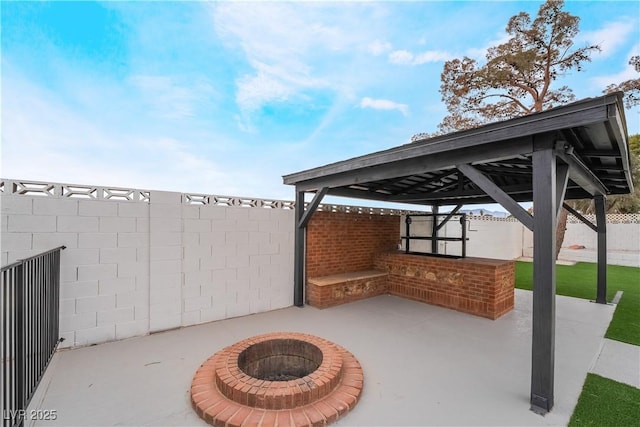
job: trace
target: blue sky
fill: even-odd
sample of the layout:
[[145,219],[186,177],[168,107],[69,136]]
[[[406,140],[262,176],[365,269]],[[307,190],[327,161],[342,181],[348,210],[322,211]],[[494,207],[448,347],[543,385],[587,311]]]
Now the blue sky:
[[[525,10],[534,17],[541,2],[446,2],[217,3],[179,2],[2,2],[2,177],[251,197],[293,199],[293,188],[282,185],[282,175],[406,143],[415,132],[433,132],[446,113],[438,92],[443,61],[464,55],[481,59],[487,47],[505,39],[504,27],[511,16]],[[638,76],[626,63],[632,54],[640,54],[640,4],[635,1],[569,2],[564,9],[582,18],[577,44],[596,43],[603,47],[581,73],[573,72],[556,83],[572,86],[577,98],[598,96],[606,85]],[[629,134],[639,133],[640,111],[626,110]]]

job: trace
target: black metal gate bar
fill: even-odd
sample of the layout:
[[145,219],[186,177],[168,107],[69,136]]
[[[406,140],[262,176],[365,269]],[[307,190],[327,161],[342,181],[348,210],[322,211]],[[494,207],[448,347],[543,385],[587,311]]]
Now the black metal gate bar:
[[0,343],[0,361],[2,365],[0,371],[0,407],[3,427],[23,426],[25,419],[26,409],[57,347],[59,338],[60,251],[66,247],[62,246],[14,263],[1,268],[0,274],[0,329],[2,336]]
[[[405,243],[405,253],[409,254],[431,256],[435,257],[456,258],[466,258],[466,241],[468,240],[466,236],[466,214],[452,213],[446,213],[442,214],[434,213],[428,213],[426,214],[407,214],[405,220],[405,236],[400,237]],[[411,236],[411,226],[413,217],[422,217],[433,218],[432,236]],[[461,225],[462,237],[440,237],[437,235],[439,230],[454,216],[459,217],[459,221]],[[461,242],[462,247],[461,256],[440,254],[436,250],[439,241]],[[410,249],[410,242],[413,240],[424,240],[432,242],[432,253],[415,251]],[[443,222],[439,222],[440,218],[444,218]],[[434,206],[434,212],[438,211]]]

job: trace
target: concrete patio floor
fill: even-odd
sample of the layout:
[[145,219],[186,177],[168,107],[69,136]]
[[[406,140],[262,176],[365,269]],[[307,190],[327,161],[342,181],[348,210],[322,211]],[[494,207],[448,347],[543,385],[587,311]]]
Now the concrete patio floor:
[[575,406],[587,373],[593,368],[603,345],[603,337],[615,307],[562,296],[557,296],[555,406],[552,412],[543,417],[529,411],[531,352],[531,292],[516,290],[516,310],[495,321],[391,296],[382,296],[323,310],[293,307],[261,314],[215,322],[123,341],[57,352],[29,408],[57,410],[57,421],[38,421],[34,425],[184,425],[205,426],[190,407],[189,390],[192,376],[203,361],[221,348],[253,335],[275,331],[299,331],[321,336],[345,347],[359,359],[365,374],[364,389],[359,404],[335,425],[347,426],[386,425],[566,425]]

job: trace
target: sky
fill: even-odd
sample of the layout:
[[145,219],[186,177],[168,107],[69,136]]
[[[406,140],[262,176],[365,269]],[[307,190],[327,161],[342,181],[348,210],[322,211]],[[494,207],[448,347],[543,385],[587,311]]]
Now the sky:
[[[444,61],[465,55],[482,61],[488,47],[506,41],[504,29],[510,17],[524,10],[535,17],[541,1],[357,2],[37,2],[1,2],[1,176],[5,178],[289,200],[294,199],[294,188],[281,184],[284,175],[404,144],[417,132],[434,132],[446,112],[438,89]],[[568,1],[564,9],[581,18],[576,47],[596,43],[602,48],[580,72],[570,72],[554,84],[571,86],[577,99],[599,96],[607,85],[638,76],[627,63],[632,54],[640,54],[640,4],[636,1]],[[640,133],[640,109],[626,110],[628,134]]]

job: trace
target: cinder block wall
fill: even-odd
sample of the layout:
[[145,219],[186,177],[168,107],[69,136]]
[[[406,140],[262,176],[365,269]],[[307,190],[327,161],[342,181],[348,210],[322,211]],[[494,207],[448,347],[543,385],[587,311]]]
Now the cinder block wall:
[[306,241],[306,274],[309,278],[369,269],[373,268],[375,256],[381,253],[397,250],[400,240],[400,236],[398,232],[400,224],[400,215],[377,215],[357,213],[329,212],[319,212],[314,213],[308,225]]
[[68,248],[61,253],[61,337],[66,338],[61,347],[79,346],[143,335],[147,333],[290,306],[293,299],[293,209],[244,207],[185,204],[181,193],[150,191],[148,201],[86,200],[61,196],[63,185],[55,184],[60,188],[55,195],[22,195],[3,192],[0,198],[2,216],[0,241],[2,265],[63,245]]
[[[488,258],[510,260],[522,256],[522,244],[524,228],[517,220],[509,218],[498,218],[486,216],[467,216],[466,227],[466,235],[468,239],[466,243],[466,256],[472,257]],[[428,236],[432,235],[432,217],[414,217],[411,226],[411,235]],[[461,256],[462,252],[462,243],[453,241],[440,241],[438,245],[438,254]],[[462,230],[461,225],[457,219],[451,219],[439,232],[439,237],[462,237]],[[410,244],[410,250],[426,253],[431,253],[431,241],[425,240],[413,240]],[[406,235],[405,216],[401,216],[400,235]],[[405,242],[401,243],[403,250]],[[440,216],[439,221],[444,220]]]
[[473,216],[468,218],[467,227],[467,256],[472,257],[476,257],[509,260],[518,258],[522,256],[522,248],[523,234],[526,229],[521,223],[516,220],[504,218],[495,218],[488,220],[481,216]]
[[3,265],[63,245],[67,248],[61,254],[61,284],[60,329],[63,347],[89,344],[142,335],[149,331],[149,204],[144,202],[97,200],[85,200],[17,195],[3,195],[0,199],[2,214],[1,248]]
[[[640,214],[607,214],[607,264],[640,267]],[[560,260],[597,263],[597,233],[573,216],[569,214],[563,245],[559,255]],[[524,256],[533,257],[533,233],[524,227],[523,234],[522,251]],[[595,215],[586,215],[586,218],[595,224]],[[570,249],[572,245],[584,246],[584,249]]]

